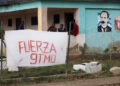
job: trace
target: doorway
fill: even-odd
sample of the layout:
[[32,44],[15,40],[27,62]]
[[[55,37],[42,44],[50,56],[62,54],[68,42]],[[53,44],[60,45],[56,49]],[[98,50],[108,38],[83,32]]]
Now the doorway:
[[[65,27],[66,31],[69,31],[69,26],[70,22],[74,19],[74,13],[65,13]],[[70,29],[72,30],[73,28]],[[70,26],[72,27],[72,25]]]
[[16,18],[16,30],[18,30],[21,23],[21,18]]

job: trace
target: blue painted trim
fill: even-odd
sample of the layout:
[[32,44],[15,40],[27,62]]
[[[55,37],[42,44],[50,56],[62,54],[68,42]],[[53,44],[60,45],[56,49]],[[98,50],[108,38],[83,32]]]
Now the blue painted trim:
[[15,4],[7,6],[4,6],[0,7],[0,12],[8,12],[15,11],[28,9],[37,8],[41,7],[41,2],[40,1],[34,2],[36,1],[32,2],[29,2],[25,3]]

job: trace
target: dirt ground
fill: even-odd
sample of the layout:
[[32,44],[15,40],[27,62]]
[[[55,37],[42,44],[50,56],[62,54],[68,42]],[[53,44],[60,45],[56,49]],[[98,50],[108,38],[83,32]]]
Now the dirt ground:
[[120,86],[120,76],[118,76],[114,77],[103,78],[89,79],[80,80],[70,81],[62,82],[50,83],[43,83],[41,84],[27,85],[24,86]]
[[[89,79],[78,80],[70,81],[61,82],[49,83],[36,84],[32,85],[24,85],[27,86],[120,86],[120,76],[116,76],[114,77],[101,78]],[[84,63],[84,59],[86,62],[88,60],[89,62],[89,59],[94,59],[94,57],[97,57],[97,59],[109,59],[109,55],[82,55],[78,56],[73,56],[75,57],[71,56],[73,58],[69,58],[69,61],[74,62],[79,62],[83,61]],[[115,58],[112,59],[115,59],[119,58],[120,55],[111,55]]]

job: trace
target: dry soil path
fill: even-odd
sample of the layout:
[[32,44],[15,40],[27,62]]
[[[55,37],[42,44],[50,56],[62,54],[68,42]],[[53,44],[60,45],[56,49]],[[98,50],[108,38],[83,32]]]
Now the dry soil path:
[[120,76],[118,77],[113,77],[103,78],[89,79],[80,80],[72,81],[59,82],[55,83],[47,83],[32,85],[24,85],[27,86],[120,86]]

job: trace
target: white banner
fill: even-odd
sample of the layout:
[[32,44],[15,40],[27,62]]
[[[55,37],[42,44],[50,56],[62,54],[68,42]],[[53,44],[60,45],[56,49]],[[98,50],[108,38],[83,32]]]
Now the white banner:
[[23,67],[28,66],[32,67],[35,66],[48,66],[61,64],[65,64],[66,58],[67,45],[68,39],[67,32],[44,32],[29,30],[18,30],[16,31],[6,31],[5,36],[6,45],[7,51],[7,65],[8,67],[15,66]]

